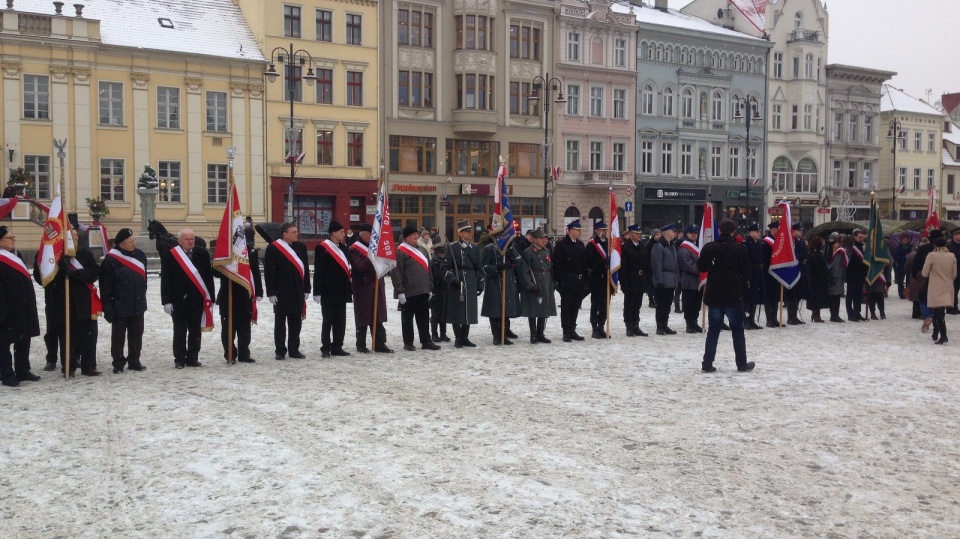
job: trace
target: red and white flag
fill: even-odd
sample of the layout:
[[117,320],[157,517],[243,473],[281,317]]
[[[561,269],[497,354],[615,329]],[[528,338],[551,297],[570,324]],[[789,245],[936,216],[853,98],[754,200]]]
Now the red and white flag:
[[940,224],[937,212],[936,203],[936,190],[931,188],[928,192],[929,197],[928,204],[927,218],[922,231],[922,236],[925,237],[929,236],[930,231],[940,229]]
[[62,202],[61,189],[59,182],[49,209],[44,227],[41,244],[37,256],[37,260],[42,286],[46,286],[56,277],[59,267],[59,262],[63,256],[74,256],[76,252],[75,241],[66,224],[66,217]]
[[252,320],[255,324],[257,317],[255,291],[250,264],[242,215],[236,185],[231,182],[231,190],[221,223],[213,256],[213,265],[215,269],[223,274],[230,280],[242,286],[249,294],[253,305]]
[[10,198],[0,198],[0,219],[4,218],[11,213],[16,206],[19,200],[18,196],[14,196]]
[[397,264],[397,255],[390,215],[386,190],[386,182],[383,181],[378,196],[377,209],[375,214],[368,255],[377,272],[378,278],[382,277],[391,271]]
[[[702,252],[703,247],[708,243],[716,240],[715,220],[714,209],[712,203],[704,203],[704,212],[698,240],[698,251]],[[706,271],[699,274],[699,288],[703,288],[706,283],[707,275]]]
[[618,213],[616,200],[616,196],[612,188],[609,188],[610,217],[611,221],[609,225],[610,235],[608,245],[610,275],[614,286],[619,286],[619,281],[618,271],[621,265],[622,252],[621,237],[619,226]]

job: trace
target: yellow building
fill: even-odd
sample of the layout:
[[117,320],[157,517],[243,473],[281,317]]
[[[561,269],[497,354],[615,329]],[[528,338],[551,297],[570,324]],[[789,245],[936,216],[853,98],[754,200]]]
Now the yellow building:
[[[155,217],[172,230],[189,225],[203,238],[215,235],[226,201],[228,170],[227,148],[236,147],[234,174],[244,212],[263,220],[265,205],[262,74],[266,63],[240,11],[231,0],[198,0],[187,10],[181,2],[154,1],[146,3],[105,0],[61,12],[50,1],[16,0],[12,8],[0,12],[0,60],[3,72],[0,138],[3,142],[5,170],[23,166],[32,179],[28,188],[40,202],[49,203],[61,171],[53,140],[67,140],[64,163],[66,209],[79,209],[81,223],[90,221],[85,198],[103,198],[110,210],[102,220],[111,235],[121,226],[140,230],[140,200],[137,194],[137,180],[147,163],[157,171],[161,183]],[[40,227],[14,225],[25,249],[39,239]]]
[[[372,222],[374,212],[369,208],[380,174],[381,154],[378,143],[380,139],[378,60],[378,2],[370,0],[344,2],[321,0],[292,3],[239,0],[238,4],[252,29],[259,47],[277,75],[272,83],[267,76],[265,126],[269,221],[284,221],[292,213],[301,233],[301,240],[312,246],[324,235],[331,220],[337,220],[349,229],[356,229],[362,222]],[[292,204],[288,205],[291,184],[295,186]],[[290,135],[291,117],[294,131]]]

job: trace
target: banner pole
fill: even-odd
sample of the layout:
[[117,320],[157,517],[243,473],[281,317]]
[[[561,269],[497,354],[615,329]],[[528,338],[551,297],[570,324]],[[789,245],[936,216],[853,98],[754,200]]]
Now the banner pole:
[[64,270],[64,285],[65,307],[65,330],[63,362],[64,364],[64,376],[65,380],[69,380],[70,371],[71,341],[70,335],[71,331],[70,316],[70,281]]
[[380,278],[378,277],[375,281],[373,311],[372,310],[371,329],[371,341],[373,352],[376,353],[377,351],[376,339],[377,335],[379,294],[380,290],[379,284]]
[[610,326],[611,295],[612,275],[610,267],[609,261],[608,259],[607,269],[606,292],[606,338],[611,339]]
[[[501,309],[500,332],[500,344],[504,344],[505,336],[506,318],[505,314],[506,308],[505,301],[506,303],[506,292],[505,288],[506,280],[506,270],[502,270],[500,284],[501,292]],[[504,253],[504,262],[506,258],[505,250]]]
[[784,286],[781,282],[780,290],[779,313],[779,327],[782,328],[784,327],[783,322],[783,316],[784,294]]

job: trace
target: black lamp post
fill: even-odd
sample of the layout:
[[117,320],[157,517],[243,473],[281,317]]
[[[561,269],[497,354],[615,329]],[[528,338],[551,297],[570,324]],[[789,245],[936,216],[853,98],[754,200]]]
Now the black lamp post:
[[[287,84],[287,98],[290,104],[289,118],[290,122],[287,138],[289,147],[287,159],[290,163],[290,184],[288,188],[287,214],[284,221],[293,222],[293,199],[298,181],[295,176],[297,159],[294,153],[296,136],[297,134],[294,123],[294,101],[297,87],[295,83],[300,80],[305,80],[308,86],[312,87],[317,78],[312,67],[312,57],[306,50],[294,50],[292,42],[288,49],[277,47],[271,52],[271,62],[265,74],[267,80],[271,83],[275,82],[278,76],[276,65],[280,65],[285,71],[284,79]],[[298,76],[294,68],[301,67],[308,66],[306,75]]]
[[[749,210],[750,204],[750,179],[749,175],[750,151],[750,131],[752,122],[761,122],[762,118],[759,112],[760,104],[756,98],[750,96],[749,98],[745,97],[737,97],[734,102],[736,106],[734,115],[734,119],[745,119],[746,135],[745,143],[746,149],[746,157],[744,170],[745,184],[745,209]],[[746,116],[741,112],[744,107],[748,110]],[[759,223],[759,213],[757,219]]]
[[891,151],[893,155],[892,186],[892,193],[891,220],[897,220],[896,200],[898,192],[896,159],[897,153],[897,146],[905,136],[900,121],[894,118],[890,122],[887,137],[893,140]]
[[[548,72],[545,77],[537,76],[532,80],[532,91],[528,99],[534,106],[537,101],[541,99],[540,93],[546,85],[551,87],[542,100],[543,104],[543,123],[544,129],[543,148],[544,170],[544,183],[543,200],[544,222],[543,227],[546,232],[546,225],[549,220],[548,197],[551,169],[549,158],[549,141],[548,134],[550,114],[550,101],[560,104],[566,102],[562,89],[562,81],[555,77],[551,79]],[[554,101],[553,93],[559,89],[559,93]]]

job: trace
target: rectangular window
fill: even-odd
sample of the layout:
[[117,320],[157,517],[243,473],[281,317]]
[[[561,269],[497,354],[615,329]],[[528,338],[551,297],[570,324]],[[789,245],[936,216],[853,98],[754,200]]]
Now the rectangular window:
[[302,66],[296,65],[284,65],[285,76],[284,101],[288,101],[292,98],[294,102],[302,102],[302,86],[301,82]]
[[567,32],[567,60],[573,62],[580,62],[580,33],[574,32]]
[[791,130],[798,130],[798,120],[799,122],[798,113],[798,105],[792,105]]
[[603,97],[604,91],[602,87],[591,87],[590,90],[591,94],[590,101],[590,115],[593,117],[604,117]]
[[487,110],[492,108],[495,102],[494,95],[494,81],[495,77],[485,75],[465,74],[467,75],[456,75],[457,87],[457,109],[470,109]]
[[872,162],[864,162],[863,165],[863,185],[862,183],[864,189],[869,189],[876,186],[872,185]]
[[542,174],[543,170],[540,159],[542,154],[542,148],[540,144],[520,143],[509,143],[508,165],[510,175],[514,177],[520,177],[527,178],[538,177]]
[[510,113],[514,115],[536,115],[538,108],[534,105],[530,105],[529,97],[531,94],[531,85],[527,82],[510,82]]
[[333,130],[318,130],[316,138],[317,165],[332,166],[333,164],[333,152],[334,148],[333,141]]
[[483,141],[446,139],[446,173],[449,175],[491,177],[496,175],[500,153],[500,143]]
[[917,190],[921,190],[921,184],[922,170],[919,168],[915,168],[913,172],[913,189]]
[[907,168],[905,167],[900,167],[898,176],[899,178],[899,185],[906,185],[907,177]]
[[532,25],[531,23],[524,22],[511,25],[509,29],[510,35],[510,57],[512,58],[539,61],[541,48],[541,32],[540,28]]
[[857,184],[857,161],[850,161],[848,164],[847,185],[845,186],[848,188],[856,188]]
[[284,5],[283,9],[284,15],[284,37],[297,38],[301,38],[301,12],[300,7]]
[[614,44],[614,59],[615,67],[626,67],[626,60],[627,40],[623,38],[616,38]]
[[804,105],[804,130],[810,131],[813,130],[813,105]]
[[773,78],[778,79],[783,79],[783,53],[774,53],[773,74]]
[[683,176],[690,176],[693,174],[692,169],[692,144],[685,143],[681,145],[681,150],[680,173]]
[[455,16],[457,30],[456,45],[456,49],[492,50],[492,45],[494,37],[493,31],[494,27],[494,19],[486,16],[468,15]]
[[159,161],[157,169],[158,179],[160,183],[159,188],[158,202],[163,203],[181,203],[181,163],[177,161]]
[[228,178],[228,165],[224,164],[207,164],[207,204],[226,204],[227,200]]
[[363,133],[359,132],[347,132],[347,166],[354,167],[363,167]]
[[782,130],[782,113],[783,115],[782,105],[773,105],[772,124],[772,130]]
[[98,87],[99,93],[98,97],[99,103],[99,121],[100,125],[112,125],[119,126],[123,125],[123,84],[116,82],[108,82],[100,81]]
[[352,45],[362,45],[362,17],[358,14],[346,14],[346,43]]
[[347,97],[346,104],[349,106],[363,106],[363,73],[361,72],[347,71]]
[[867,144],[872,144],[874,136],[873,131],[873,117],[867,113],[864,117],[864,135],[863,142]]
[[567,101],[566,114],[573,116],[580,116],[580,85],[574,84],[567,84]]
[[758,177],[757,166],[757,153],[758,153],[756,148],[750,148],[747,154],[747,174],[749,178],[753,179]]
[[740,148],[735,146],[729,147],[729,177],[732,179],[736,179],[740,177]]
[[208,91],[206,94],[206,105],[205,109],[206,123],[206,130],[212,132],[227,132],[227,92]]
[[955,182],[955,175],[950,173],[947,177],[947,194],[953,194],[956,192],[955,187],[956,189]]
[[179,88],[157,87],[157,128],[179,129],[180,125],[179,121],[180,117]]
[[918,131],[914,133],[914,150],[917,151],[921,151],[922,149],[922,132]]
[[332,30],[333,16],[331,11],[317,9],[316,12],[316,40],[324,42],[332,42]]
[[432,74],[428,73],[400,71],[398,75],[399,105],[418,108],[432,108]]
[[793,58],[793,71],[792,75],[795,80],[800,78],[800,59],[798,55]]
[[613,117],[617,119],[626,119],[626,89],[613,89]]
[[32,155],[26,155],[24,158],[24,171],[33,181],[35,188],[35,195],[37,199],[49,200],[52,196],[51,185],[51,160],[50,156]]
[[835,160],[833,163],[833,186],[838,187],[843,187],[842,178],[843,173],[842,168],[843,163],[839,160]]
[[105,201],[124,201],[124,159],[100,159],[100,198]]
[[927,150],[933,153],[936,149],[936,134],[934,133],[928,133],[928,146]]
[[23,95],[23,119],[49,119],[49,76],[23,74],[23,81],[24,86]]
[[613,170],[620,171],[626,171],[626,143],[613,143]]
[[711,148],[711,178],[716,179],[721,179],[722,171],[722,147],[718,145],[713,145]]
[[860,115],[851,113],[849,117],[849,140],[853,143],[859,142],[858,138],[859,116]]
[[602,142],[596,141],[590,141],[590,170],[604,170],[603,165],[602,146]]
[[904,130],[901,132],[900,143],[900,149],[902,150],[907,150],[908,131]]
[[436,172],[436,162],[437,142],[436,138],[390,135],[389,163],[391,172],[417,173],[424,174],[432,174]]
[[[302,128],[297,128],[293,133],[285,123],[284,136],[284,160],[289,163],[292,160],[298,160],[300,155],[305,153],[303,143],[303,132]],[[295,137],[291,140],[290,136]]]
[[641,144],[641,172],[647,174],[654,174],[653,166],[654,144],[652,141],[643,140]]
[[317,104],[332,104],[333,82],[333,69],[318,68],[316,71],[317,80],[316,81],[316,94],[315,98]]
[[579,152],[580,148],[579,141],[575,140],[566,140],[566,170],[574,172],[579,170],[580,158]]
[[433,13],[415,7],[408,9],[401,9],[397,11],[398,31],[398,44],[403,45],[432,48]]
[[927,180],[927,189],[934,189],[935,187],[935,170],[933,169],[928,169]]
[[673,170],[674,150],[674,146],[672,142],[662,142],[661,147],[661,175],[670,176],[674,174]]

